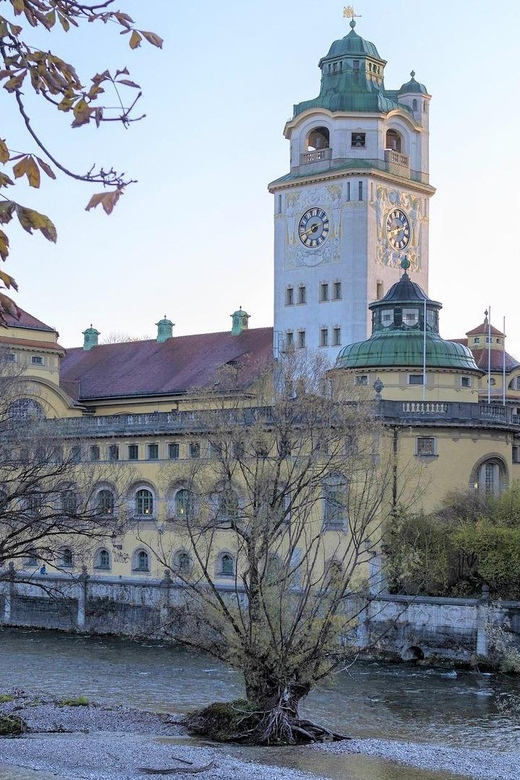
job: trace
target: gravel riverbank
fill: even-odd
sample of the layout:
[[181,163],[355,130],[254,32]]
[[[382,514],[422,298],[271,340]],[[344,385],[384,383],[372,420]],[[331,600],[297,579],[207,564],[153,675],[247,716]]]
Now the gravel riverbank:
[[[225,748],[198,747],[190,745],[186,733],[173,716],[132,710],[123,707],[111,708],[95,705],[79,706],[44,700],[18,692],[13,700],[0,703],[0,715],[13,714],[22,716],[31,731],[22,737],[0,738],[0,765],[52,772],[61,777],[91,780],[136,780],[150,774],[142,770],[175,770],[171,774],[180,780],[196,777],[193,771],[204,766],[208,769],[197,776],[214,780],[324,780],[313,775],[283,767],[276,767],[247,762],[226,755]],[[427,770],[449,772],[447,776],[462,775],[479,780],[520,780],[520,758],[517,754],[441,747],[433,745],[405,743],[367,739],[341,742],[312,748],[338,754],[362,754],[390,760]],[[163,737],[180,739],[162,742]]]

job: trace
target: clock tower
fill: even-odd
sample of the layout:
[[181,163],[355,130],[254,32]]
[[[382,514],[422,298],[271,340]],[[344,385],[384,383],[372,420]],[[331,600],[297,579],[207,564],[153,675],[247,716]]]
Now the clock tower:
[[322,73],[320,95],[294,106],[293,116],[286,124],[284,134],[290,142],[290,172],[268,185],[274,196],[275,216],[275,353],[300,349],[321,350],[333,362],[342,346],[366,339],[370,331],[368,303],[381,298],[399,278],[401,260],[409,261],[411,278],[428,292],[428,229],[429,199],[436,191],[429,184],[429,117],[430,95],[412,71],[410,80],[394,91],[384,86],[385,64],[374,44],[357,35],[353,18],[349,35],[333,43],[327,55],[318,62]]

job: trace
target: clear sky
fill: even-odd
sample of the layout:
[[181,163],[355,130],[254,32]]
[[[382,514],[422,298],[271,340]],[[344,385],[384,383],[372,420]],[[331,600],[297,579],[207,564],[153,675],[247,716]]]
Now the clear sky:
[[[231,313],[241,305],[251,316],[250,327],[272,325],[273,230],[272,205],[266,184],[289,171],[289,146],[282,131],[294,103],[317,96],[319,89],[318,59],[326,54],[332,41],[350,32],[341,0],[200,0],[188,4],[173,0],[120,0],[120,7],[166,40],[163,52],[146,45],[134,53],[115,31],[95,24],[73,33],[29,38],[72,59],[85,79],[96,71],[126,65],[145,92],[140,105],[147,117],[127,130],[117,126],[70,130],[68,115],[55,116],[39,104],[36,115],[42,136],[65,163],[86,170],[93,162],[125,170],[140,182],[129,188],[112,215],[83,209],[94,190],[62,178],[46,181],[41,192],[17,189],[17,199],[53,217],[60,237],[56,246],[18,230],[12,233],[12,259],[6,267],[20,282],[18,304],[58,330],[64,347],[82,344],[81,332],[92,323],[104,337],[117,330],[138,337],[156,334],[155,323],[166,314],[175,324],[174,335],[229,329]],[[413,69],[432,95],[430,179],[437,190],[430,212],[430,296],[444,304],[440,329],[444,337],[458,337],[482,322],[484,309],[491,304],[493,324],[500,328],[506,315],[509,351],[520,359],[519,257],[516,228],[520,220],[518,205],[520,110],[517,49],[520,30],[520,5],[513,0],[462,0],[448,5],[428,0],[358,0],[356,32],[374,43],[386,61],[386,88],[399,88]],[[20,120],[8,112],[5,96],[0,99],[3,132],[23,151],[33,150],[29,140],[20,141]]]

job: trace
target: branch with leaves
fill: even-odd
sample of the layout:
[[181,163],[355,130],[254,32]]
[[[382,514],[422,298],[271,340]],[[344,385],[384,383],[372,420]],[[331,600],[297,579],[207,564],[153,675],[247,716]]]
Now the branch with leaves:
[[[3,95],[12,97],[32,143],[37,149],[19,150],[20,142],[0,136],[0,225],[7,225],[16,217],[23,229],[30,233],[38,230],[48,241],[57,242],[57,230],[49,217],[21,204],[4,194],[5,189],[15,185],[17,179],[24,179],[30,187],[39,188],[42,180],[41,174],[55,180],[57,171],[80,182],[103,185],[104,191],[92,195],[86,207],[87,211],[100,205],[107,214],[111,213],[124,191],[133,180],[115,169],[93,166],[86,172],[76,172],[62,161],[33,119],[27,107],[26,94],[36,95],[58,111],[72,116],[71,128],[77,128],[93,123],[98,127],[107,122],[119,122],[125,127],[144,116],[134,114],[142,93],[139,85],[131,79],[127,68],[97,73],[88,80],[80,78],[74,66],[52,51],[45,51],[30,44],[18,19],[22,18],[33,28],[43,28],[50,33],[58,25],[66,33],[85,24],[99,23],[114,25],[122,35],[127,35],[130,49],[138,48],[143,40],[158,48],[162,47],[162,39],[155,33],[137,28],[132,18],[124,12],[113,8],[115,0],[95,3],[75,2],[71,0],[0,0],[0,74],[0,85],[4,91]],[[19,317],[19,309],[9,296],[0,291],[0,324],[6,324],[5,316]],[[9,255],[9,236],[0,228],[0,260],[5,261]],[[17,290],[16,282],[10,274],[0,273],[0,289]],[[115,96],[116,108],[100,103],[107,90]],[[131,96],[127,102],[123,97],[126,91]]]

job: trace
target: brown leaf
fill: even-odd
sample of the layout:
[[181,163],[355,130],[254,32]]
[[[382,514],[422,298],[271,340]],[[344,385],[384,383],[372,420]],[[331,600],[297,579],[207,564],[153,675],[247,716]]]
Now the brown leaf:
[[10,156],[9,151],[7,145],[3,139],[0,139],[0,163],[5,163],[9,161]]
[[16,76],[13,76],[5,82],[4,87],[10,93],[15,91],[19,89],[22,85],[28,70],[24,70]]
[[19,319],[21,315],[21,311],[12,299],[0,292],[0,318],[3,324],[7,324],[4,315],[7,314],[16,319]]
[[52,179],[56,179],[56,176],[54,172],[50,166],[44,161],[40,158],[36,156],[36,159],[39,165],[44,172]]
[[0,229],[0,256],[3,261],[6,260],[9,253],[9,240],[7,235]]
[[120,79],[115,83],[122,84],[123,84],[127,86],[135,88],[140,89],[140,86],[134,82],[130,80],[126,79]]
[[7,289],[13,288],[14,290],[18,291],[18,286],[15,279],[8,274],[0,270],[0,281],[2,281]]
[[41,181],[40,172],[38,166],[36,162],[32,156],[27,157],[27,178],[30,186],[36,188],[40,188],[40,179]]
[[95,208],[100,204],[107,215],[111,214],[120,197],[123,193],[122,189],[118,188],[117,190],[110,192],[96,194],[92,196],[85,210],[89,211],[93,208]]
[[57,232],[55,227],[51,220],[46,216],[34,210],[23,207],[15,203],[16,212],[21,226],[28,232],[32,234],[33,229],[41,231],[42,235],[50,241],[55,243],[57,239]]
[[14,183],[12,179],[6,174],[2,173],[0,173],[0,188],[5,187],[10,185],[14,185]]
[[134,29],[130,38],[129,44],[131,49],[135,49],[140,46],[140,44],[142,40],[142,36],[135,30]]
[[14,211],[16,207],[16,203],[12,201],[6,201],[0,200],[0,224],[6,224],[10,222],[13,216]]
[[141,30],[141,33],[147,41],[158,48],[162,48],[163,43],[163,39],[155,33]]
[[84,99],[80,99],[76,104],[73,109],[74,116],[75,118],[72,124],[72,127],[78,127],[83,125],[89,122],[93,109],[90,109],[87,103]]
[[11,3],[14,9],[16,15],[20,15],[24,10],[24,4],[25,6],[24,0],[11,0]]

